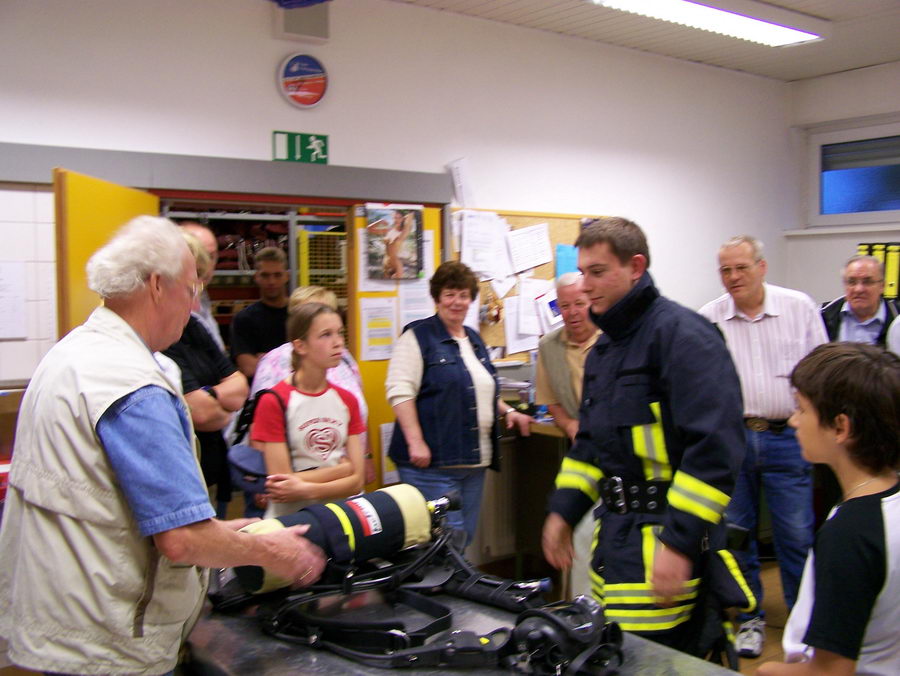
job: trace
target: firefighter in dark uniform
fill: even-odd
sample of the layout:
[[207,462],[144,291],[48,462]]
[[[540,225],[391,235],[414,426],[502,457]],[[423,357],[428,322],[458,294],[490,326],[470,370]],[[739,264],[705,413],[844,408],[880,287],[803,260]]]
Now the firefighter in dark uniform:
[[585,290],[591,300],[591,317],[604,332],[586,360],[579,430],[558,474],[542,536],[545,558],[561,570],[571,566],[571,529],[601,496],[604,504],[598,507],[591,575],[593,595],[604,605],[607,621],[617,621],[623,629],[682,650],[691,651],[691,614],[698,597],[699,583],[697,568],[702,550],[724,546],[724,515],[742,459],[744,444],[741,392],[738,377],[724,341],[716,328],[701,316],[661,296],[648,272],[649,253],[644,234],[636,224],[623,218],[602,218],[585,228],[576,242]]

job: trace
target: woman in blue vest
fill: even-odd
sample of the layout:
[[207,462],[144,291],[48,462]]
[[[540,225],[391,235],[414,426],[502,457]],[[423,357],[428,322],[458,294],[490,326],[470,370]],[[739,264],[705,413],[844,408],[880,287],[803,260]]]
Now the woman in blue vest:
[[517,427],[523,435],[528,435],[531,417],[518,412],[500,400],[495,368],[491,363],[484,343],[477,332],[463,324],[470,306],[478,294],[478,280],[465,264],[452,261],[440,265],[430,281],[430,293],[436,304],[436,315],[408,324],[394,346],[386,383],[386,393],[397,419],[388,455],[397,464],[401,481],[416,486],[429,501],[457,489],[462,501],[461,511],[448,513],[450,525],[467,533],[467,543],[473,539],[477,526],[486,467],[499,470],[499,417],[505,419],[507,428]]

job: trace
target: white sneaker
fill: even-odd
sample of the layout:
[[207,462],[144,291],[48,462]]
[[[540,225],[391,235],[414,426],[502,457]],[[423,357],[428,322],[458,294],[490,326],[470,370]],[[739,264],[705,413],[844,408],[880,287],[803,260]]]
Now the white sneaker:
[[735,646],[738,652],[739,656],[747,658],[756,658],[760,656],[765,642],[765,620],[758,617],[745,622],[741,624],[736,635]]

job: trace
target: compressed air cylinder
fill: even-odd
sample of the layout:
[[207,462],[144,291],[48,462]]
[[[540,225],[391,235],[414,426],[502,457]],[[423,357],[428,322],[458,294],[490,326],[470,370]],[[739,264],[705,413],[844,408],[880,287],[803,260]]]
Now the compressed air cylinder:
[[[415,487],[407,484],[399,484],[356,497],[325,504],[308,506],[293,514],[252,523],[241,530],[248,533],[267,533],[297,525],[310,525],[305,537],[322,548],[328,558],[339,565],[381,557],[388,557],[411,546],[431,541],[431,511],[424,497]],[[253,593],[262,593],[288,586],[290,582],[277,577],[260,566],[243,566],[233,569],[244,590]]]

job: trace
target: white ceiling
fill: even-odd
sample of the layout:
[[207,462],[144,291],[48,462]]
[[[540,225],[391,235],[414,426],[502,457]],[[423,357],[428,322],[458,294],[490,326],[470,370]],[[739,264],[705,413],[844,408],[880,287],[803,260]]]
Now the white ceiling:
[[622,12],[593,4],[590,0],[391,0],[397,2],[532,28],[755,74],[785,81],[793,81],[900,60],[900,0],[772,0],[768,4],[796,11],[833,22],[831,37],[822,41],[786,47],[774,48]]

